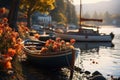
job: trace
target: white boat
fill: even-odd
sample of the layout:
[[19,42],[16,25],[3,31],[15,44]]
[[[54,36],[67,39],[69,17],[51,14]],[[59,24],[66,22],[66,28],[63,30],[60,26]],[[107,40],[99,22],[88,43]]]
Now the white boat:
[[111,42],[113,40],[114,36],[114,34],[112,33],[108,35],[104,34],[93,34],[85,33],[87,34],[82,33],[84,34],[77,32],[68,32],[66,33],[55,33],[57,38],[58,37],[59,37],[65,40],[71,40],[69,39],[73,38],[77,41],[92,41],[96,42],[94,41],[98,42],[96,41],[105,42]]

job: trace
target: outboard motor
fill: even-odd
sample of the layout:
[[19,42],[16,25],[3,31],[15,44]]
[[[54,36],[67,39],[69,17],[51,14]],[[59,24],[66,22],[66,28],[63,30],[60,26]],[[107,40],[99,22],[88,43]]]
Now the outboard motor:
[[113,32],[112,31],[110,34],[113,40],[114,36]]

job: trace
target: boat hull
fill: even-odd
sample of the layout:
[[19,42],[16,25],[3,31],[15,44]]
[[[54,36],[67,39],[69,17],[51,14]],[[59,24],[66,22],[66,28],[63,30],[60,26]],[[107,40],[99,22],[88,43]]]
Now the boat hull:
[[[73,64],[78,55],[78,52],[76,52],[80,50],[74,49],[70,49],[63,51],[56,52],[52,52],[42,53],[38,52],[38,50],[34,51],[29,49],[28,47],[29,46],[24,46],[24,50],[26,54],[27,58],[27,61],[32,62],[30,63],[40,66],[38,67],[47,68],[55,68],[68,67],[73,66]],[[28,45],[29,43],[33,45],[34,44],[38,45],[39,44],[40,44],[39,47],[41,45],[40,42],[37,43],[37,41],[33,42],[31,41],[27,41],[27,40],[23,43],[26,45],[27,44]]]
[[101,42],[111,42],[113,38],[112,39],[111,35],[81,35],[69,34],[59,33],[55,33],[56,35],[56,37],[60,37],[65,40],[71,40],[69,39],[73,38],[77,41],[88,41],[86,42],[91,41],[95,41],[93,42],[97,41],[96,42],[100,41]]
[[59,55],[51,56],[40,56],[32,55],[28,53],[27,54],[27,60],[31,62],[40,66],[41,67],[54,68],[66,67],[70,67],[71,66],[72,58],[72,53],[70,52],[68,53]]

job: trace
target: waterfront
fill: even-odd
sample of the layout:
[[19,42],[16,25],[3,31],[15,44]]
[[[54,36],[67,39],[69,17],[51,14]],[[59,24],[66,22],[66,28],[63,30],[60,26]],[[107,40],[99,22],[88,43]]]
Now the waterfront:
[[[85,46],[86,44],[86,50],[85,48],[80,52],[82,52],[79,57],[81,62],[79,63],[82,63],[78,65],[78,62],[76,62],[78,66],[80,66],[82,69],[87,70],[91,72],[98,71],[102,73],[106,78],[110,78],[108,77],[113,76],[117,78],[120,77],[120,42],[119,44],[120,40],[120,28],[113,28],[112,26],[109,28],[105,27],[105,28],[100,29],[100,32],[108,33],[112,32],[116,35],[115,36],[112,42],[113,43],[90,43],[92,44],[87,43],[82,46]],[[77,44],[77,42],[75,46],[80,47]],[[80,46],[80,43],[79,44]]]
[[[82,70],[86,71],[90,71],[92,74],[94,71],[98,71],[101,72],[108,80],[112,80],[107,78],[111,78],[109,77],[113,76],[117,78],[120,77],[120,53],[119,55],[120,47],[120,32],[120,28],[112,28],[114,27],[109,28],[105,27],[107,28],[102,28],[101,27],[100,32],[108,33],[112,32],[116,35],[115,36],[112,42],[103,43],[99,42],[76,42],[75,47],[80,48],[81,51],[76,61],[75,66],[77,66],[81,68]],[[34,80],[35,77],[36,79],[37,80],[67,80],[69,79],[70,73],[68,69],[57,70],[42,70],[37,67],[37,68],[33,65],[26,63],[24,63],[23,66],[24,74],[26,78],[26,80]],[[81,80],[82,75],[78,72],[75,71],[73,75],[73,79],[71,80]]]

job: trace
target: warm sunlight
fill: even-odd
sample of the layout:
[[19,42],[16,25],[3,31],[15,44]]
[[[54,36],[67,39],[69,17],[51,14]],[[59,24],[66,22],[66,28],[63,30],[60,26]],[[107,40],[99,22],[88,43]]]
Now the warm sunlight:
[[[95,3],[103,1],[111,1],[109,0],[82,0],[83,5],[85,3]],[[76,6],[76,4],[80,4],[80,0],[74,0],[74,2],[73,2]]]

